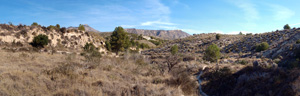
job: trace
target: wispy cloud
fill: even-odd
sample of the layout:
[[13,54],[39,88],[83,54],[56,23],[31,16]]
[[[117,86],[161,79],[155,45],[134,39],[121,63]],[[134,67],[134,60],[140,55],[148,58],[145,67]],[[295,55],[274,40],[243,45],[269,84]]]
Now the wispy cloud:
[[244,11],[244,16],[247,21],[251,21],[256,20],[260,18],[259,13],[256,8],[256,5],[250,1],[248,0],[230,0],[231,2],[232,3],[236,6],[240,8]]
[[157,21],[149,21],[141,23],[141,26],[146,26],[159,25],[175,25],[177,24],[167,22]]
[[295,15],[295,12],[288,8],[283,6],[272,4],[273,5],[269,5],[272,9],[270,10],[274,12],[274,18],[273,16],[274,20],[285,20],[290,18]]
[[294,23],[296,24],[291,24],[291,26],[293,26],[300,25],[300,23]]
[[[87,14],[83,14],[81,15],[85,18],[89,18],[86,22],[92,23],[94,24],[115,22],[114,25],[111,24],[110,26],[117,26],[121,25],[121,26],[126,28],[139,27],[150,27],[153,29],[168,29],[173,28],[177,24],[171,23],[170,22],[170,15],[171,11],[168,6],[164,5],[161,1],[162,0],[139,0],[141,1],[137,1],[129,6],[125,4],[117,4],[101,6],[89,6],[88,9],[83,11],[82,13],[89,13],[86,15]],[[136,7],[131,7],[134,6]],[[120,25],[115,25],[118,24]]]

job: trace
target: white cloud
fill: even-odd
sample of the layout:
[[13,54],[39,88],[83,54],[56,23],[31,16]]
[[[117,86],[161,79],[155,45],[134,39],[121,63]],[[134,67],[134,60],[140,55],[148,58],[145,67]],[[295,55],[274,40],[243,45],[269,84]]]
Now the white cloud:
[[[102,27],[103,29],[98,29],[101,30],[106,29],[107,31],[108,28],[113,30],[114,27],[119,26],[128,27],[126,28],[133,27],[141,27],[143,28],[147,26],[153,28],[151,29],[160,28],[170,28],[176,24],[170,23],[170,16],[171,11],[168,6],[164,5],[161,1],[162,0],[139,0],[132,3],[127,2],[111,4],[101,5],[85,5],[83,9],[85,9],[80,11],[79,11],[76,16],[81,19],[72,19],[73,21],[68,23],[75,24],[85,23],[93,25],[99,25],[100,28]],[[159,26],[163,26],[164,27],[159,27]]]
[[141,23],[141,26],[146,26],[159,25],[175,25],[177,24],[167,22],[155,21],[149,21]]
[[260,18],[259,13],[255,7],[257,6],[248,0],[230,0],[234,5],[242,9],[244,12],[245,19],[248,21],[251,21],[256,20]]
[[293,26],[300,25],[300,23],[294,23],[296,24],[291,24],[291,26]]
[[273,13],[274,11],[274,17],[272,17],[276,20],[285,20],[290,18],[295,15],[295,12],[286,7],[278,5],[272,4],[274,5],[270,5],[270,8],[271,6]]

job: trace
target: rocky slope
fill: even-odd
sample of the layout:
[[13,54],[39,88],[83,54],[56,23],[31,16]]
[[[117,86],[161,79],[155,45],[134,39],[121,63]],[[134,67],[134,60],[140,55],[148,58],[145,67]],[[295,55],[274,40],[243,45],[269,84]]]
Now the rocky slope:
[[125,29],[128,33],[141,34],[145,36],[154,36],[159,37],[163,39],[166,39],[170,40],[182,38],[189,36],[190,36],[189,34],[181,30],[149,30],[137,29],[131,28],[133,29]]
[[[177,54],[181,60],[186,63],[181,68],[187,68],[191,73],[193,70],[199,70],[202,72],[199,66],[206,69],[201,77],[202,81],[201,86],[204,92],[210,96],[262,96],[298,96],[300,93],[299,89],[300,79],[300,71],[299,73],[300,63],[299,59],[300,57],[300,44],[295,42],[300,39],[300,29],[295,28],[288,30],[277,30],[279,31],[250,35],[252,34],[244,35],[226,35],[222,34],[219,40],[216,39],[216,34],[212,33],[206,34],[199,34],[184,38],[171,41],[158,48],[142,51],[142,54],[151,58],[151,64],[166,65],[171,64],[169,58],[171,53],[170,50],[172,45],[177,45],[179,49]],[[210,62],[203,60],[204,51],[210,44],[217,44],[221,49],[222,56],[217,62]],[[256,45],[263,42],[267,42],[270,46],[268,49],[260,52],[255,52]],[[193,71],[198,72],[200,71]]]
[[3,24],[0,24],[0,43],[1,45],[18,44],[22,46],[25,45],[29,45],[30,42],[32,42],[33,38],[38,35],[41,34],[47,35],[50,41],[47,47],[60,47],[72,49],[82,49],[83,46],[87,43],[92,43],[97,47],[98,47],[103,51],[104,42],[100,39],[96,38],[95,39],[93,35],[88,33],[89,32],[82,31],[75,29],[69,29],[69,30],[61,28],[62,29],[49,29],[45,27],[37,26],[32,26],[20,25],[16,26]]

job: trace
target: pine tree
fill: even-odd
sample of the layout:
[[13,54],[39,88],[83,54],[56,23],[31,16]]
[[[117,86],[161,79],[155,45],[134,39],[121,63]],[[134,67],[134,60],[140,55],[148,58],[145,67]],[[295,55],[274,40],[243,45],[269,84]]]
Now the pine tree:
[[284,27],[284,29],[291,29],[289,25],[287,23]]
[[220,34],[217,34],[216,37],[217,40],[219,40],[221,36]]
[[85,28],[81,23],[78,28],[78,30],[85,31]]
[[60,25],[58,24],[56,24],[56,28],[59,29],[60,29]]
[[110,42],[111,46],[111,50],[117,53],[117,55],[119,51],[123,51],[128,48],[130,47],[130,45],[129,38],[127,34],[123,28],[119,26],[120,27],[116,27],[111,36]]
[[221,55],[220,50],[220,48],[215,44],[213,44],[209,46],[205,51],[204,57],[203,58],[208,61],[215,62],[219,59]]

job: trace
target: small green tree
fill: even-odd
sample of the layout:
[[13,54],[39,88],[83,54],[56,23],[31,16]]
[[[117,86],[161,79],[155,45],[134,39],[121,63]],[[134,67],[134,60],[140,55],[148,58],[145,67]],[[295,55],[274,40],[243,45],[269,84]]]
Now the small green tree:
[[216,37],[217,40],[219,40],[221,36],[220,34],[217,34]]
[[130,45],[129,38],[127,34],[123,28],[119,26],[120,27],[116,27],[111,36],[110,42],[111,46],[111,50],[117,53],[117,55],[119,51],[123,51],[128,48],[130,47]]
[[266,50],[269,48],[269,44],[267,42],[263,42],[257,45],[256,46],[256,51],[258,52]]
[[291,27],[287,24],[282,28],[287,29],[291,29]]
[[108,51],[111,51],[111,45],[109,41],[105,41],[105,46]]
[[205,51],[203,59],[208,61],[215,62],[219,59],[221,55],[220,50],[220,48],[215,44],[213,44],[209,46]]
[[47,46],[49,42],[48,37],[47,35],[43,35],[41,34],[35,37],[34,38],[32,42],[31,43],[32,46],[34,47],[43,48],[46,44]]
[[30,25],[33,26],[37,26],[40,25],[36,22],[34,22]]
[[171,48],[171,52],[173,56],[174,55],[177,54],[178,50],[178,46],[177,45],[173,45]]
[[240,31],[239,35],[243,35],[242,31],[241,33]]
[[85,31],[85,29],[84,25],[80,24],[78,28],[78,30]]
[[59,29],[60,29],[60,25],[58,24],[56,24],[56,28]]

